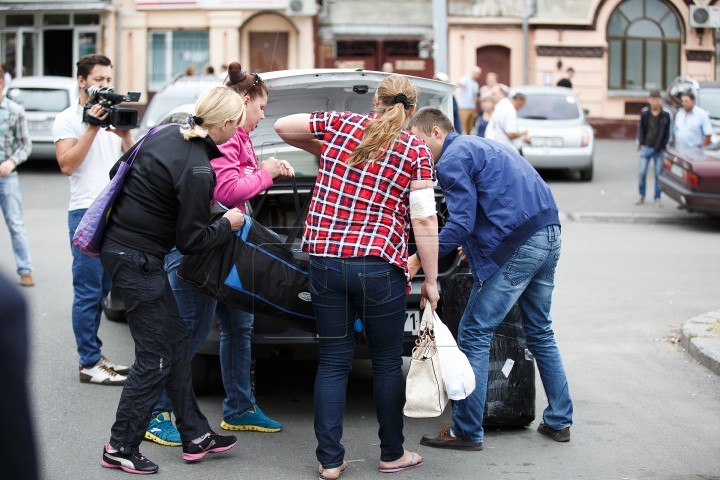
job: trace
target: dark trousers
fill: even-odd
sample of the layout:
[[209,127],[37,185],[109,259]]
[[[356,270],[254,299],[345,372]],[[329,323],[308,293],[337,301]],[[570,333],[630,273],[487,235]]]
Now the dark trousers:
[[110,445],[124,453],[137,453],[151,417],[152,410],[165,388],[170,398],[176,419],[176,426],[183,441],[188,441],[201,436],[211,430],[207,420],[200,410],[193,392],[188,346],[189,339],[186,327],[180,315],[164,266],[164,259],[153,256],[106,239],[102,247],[101,259],[104,267],[119,290],[126,307],[126,318],[135,343],[135,360],[123,389],[111,435]]
[[378,257],[330,258],[311,256],[309,272],[309,285],[318,328],[320,358],[314,392],[315,417],[314,426],[318,444],[316,455],[323,468],[334,468],[342,465],[345,450],[341,443],[348,376],[351,369],[354,351],[354,323],[358,316],[363,320],[373,371],[373,394],[379,428],[381,460],[387,462],[396,460],[403,455],[403,408],[405,401],[405,384],[402,371],[402,361],[406,299],[406,279],[403,271]]

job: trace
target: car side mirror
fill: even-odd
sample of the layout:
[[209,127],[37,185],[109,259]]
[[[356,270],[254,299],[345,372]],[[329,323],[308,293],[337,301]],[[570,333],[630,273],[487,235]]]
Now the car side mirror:
[[586,115],[588,115],[590,113],[589,109],[583,109],[583,113]]

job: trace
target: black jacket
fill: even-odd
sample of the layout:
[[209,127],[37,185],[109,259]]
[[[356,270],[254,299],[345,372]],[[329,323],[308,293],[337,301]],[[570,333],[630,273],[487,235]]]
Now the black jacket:
[[[651,145],[655,150],[657,152],[666,148],[670,140],[671,121],[671,115],[665,108],[661,108],[657,134],[654,145]],[[640,120],[638,124],[638,131],[637,140],[639,145],[646,145],[645,140],[648,124],[649,115],[651,115],[649,107],[644,107],[641,111],[640,116]]]
[[[209,160],[223,156],[211,138],[184,140],[177,126],[171,125],[148,137],[142,145],[110,213],[108,225],[105,235],[118,243],[162,258],[176,245],[181,254],[195,254],[205,252],[228,242],[232,237],[230,221],[223,218],[211,224],[211,201],[214,196],[216,178]],[[129,158],[135,148],[131,148],[116,164],[111,171],[111,177],[115,175],[120,162]]]

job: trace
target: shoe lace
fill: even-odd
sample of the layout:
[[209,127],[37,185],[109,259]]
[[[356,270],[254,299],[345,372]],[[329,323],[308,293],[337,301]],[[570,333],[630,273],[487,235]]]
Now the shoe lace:
[[133,455],[135,458],[141,461],[145,461],[146,459],[142,453],[138,453]]
[[444,427],[438,432],[437,437],[440,437],[445,436],[446,432],[447,434],[448,432],[451,427],[451,425],[449,425]]
[[101,355],[101,359],[103,364],[108,367],[111,368],[116,367],[119,365],[111,361],[106,357],[103,355]]
[[118,376],[118,374],[113,370],[105,365],[99,365],[98,368],[109,376],[114,377]]

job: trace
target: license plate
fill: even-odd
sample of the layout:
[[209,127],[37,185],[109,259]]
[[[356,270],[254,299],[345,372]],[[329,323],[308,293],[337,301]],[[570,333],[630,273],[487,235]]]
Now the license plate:
[[28,129],[31,131],[47,131],[52,129],[53,121],[28,121]]
[[670,171],[671,173],[680,178],[684,178],[684,172],[683,168],[676,164],[672,164]]
[[563,147],[563,139],[558,137],[532,137],[531,140],[531,145],[534,147]]
[[406,312],[405,329],[404,327],[405,332],[416,334],[420,328],[420,324],[421,318],[419,310],[407,310]]

